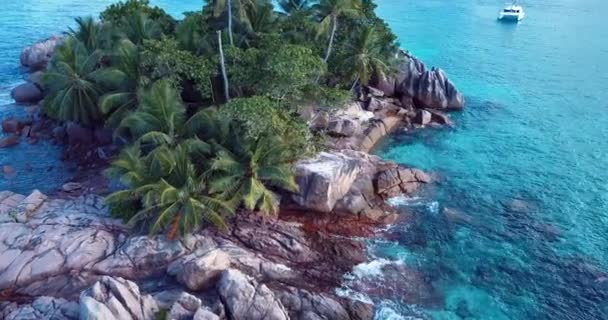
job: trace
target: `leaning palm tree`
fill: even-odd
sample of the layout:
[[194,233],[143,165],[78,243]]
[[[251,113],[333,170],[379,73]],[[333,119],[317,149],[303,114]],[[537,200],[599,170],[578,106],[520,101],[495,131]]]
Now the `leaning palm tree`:
[[227,229],[223,218],[234,213],[233,209],[228,203],[209,196],[205,190],[205,184],[200,180],[201,176],[194,165],[189,148],[183,145],[178,145],[173,148],[162,146],[143,159],[138,152],[139,145],[135,145],[122,152],[117,160],[113,162],[109,173],[120,178],[127,185],[128,189],[111,194],[106,200],[113,207],[134,200],[139,202],[138,210],[129,216],[129,224],[146,226],[153,235],[165,229],[169,238],[173,239],[179,234],[185,234],[199,229],[205,222],[209,222],[222,229]]
[[317,36],[329,33],[329,41],[324,59],[325,63],[328,61],[332,50],[336,32],[338,25],[338,18],[343,15],[354,16],[359,16],[361,13],[361,0],[321,0],[319,3],[314,5],[313,8],[319,17],[320,21],[318,28]]
[[229,82],[226,69],[225,58],[223,47],[222,38],[222,34],[221,30],[217,30],[218,44],[218,48],[220,59],[220,67],[223,81],[224,95],[225,102],[228,102],[230,100],[229,87]]
[[255,140],[243,138],[238,130],[230,130],[228,138],[220,139],[214,143],[216,150],[216,156],[211,160],[209,169],[207,173],[211,193],[221,193],[221,199],[225,199],[234,205],[241,205],[250,210],[257,209],[266,214],[278,214],[278,203],[276,195],[268,187],[277,187],[291,191],[297,191],[298,187],[295,180],[291,165],[292,159],[291,152],[285,143],[277,137],[266,135],[262,136]]
[[256,0],[214,0],[214,16],[217,17],[221,16],[226,11],[227,19],[227,26],[230,45],[234,47],[233,26],[233,7],[236,3],[237,12],[239,19],[241,23],[248,24],[248,19],[247,10],[251,10],[256,8]]
[[383,46],[379,41],[374,31],[373,27],[370,26],[363,30],[359,38],[351,47],[350,54],[344,61],[344,65],[350,72],[351,79],[353,82],[352,89],[359,82],[364,85],[368,85],[371,77],[375,75],[383,78],[390,69],[388,60],[391,58],[387,57],[382,54]]
[[76,122],[87,126],[94,125],[104,117],[98,107],[98,100],[103,95],[114,80],[114,71],[110,69],[102,69],[98,67],[102,54],[97,50],[91,53],[87,50],[84,44],[73,38],[68,38],[57,50],[48,70],[43,76],[43,86],[48,93],[43,102],[44,111],[50,116],[61,120]]

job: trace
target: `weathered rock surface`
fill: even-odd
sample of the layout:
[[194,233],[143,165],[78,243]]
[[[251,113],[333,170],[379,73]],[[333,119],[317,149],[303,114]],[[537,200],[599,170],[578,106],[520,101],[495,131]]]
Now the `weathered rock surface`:
[[40,70],[29,74],[27,78],[28,81],[34,84],[40,88],[43,88],[43,83],[42,79],[44,72]]
[[414,168],[409,168],[399,167],[397,168],[393,168],[379,172],[377,176],[376,185],[376,193],[385,198],[396,196],[403,193],[410,193],[416,190],[421,183],[428,183],[431,181],[431,177],[422,171]]
[[404,193],[413,193],[420,185],[431,182],[430,176],[418,169],[401,167],[394,163],[384,161],[380,158],[366,153],[352,150],[343,150],[339,152],[322,153],[316,159],[301,161],[296,165],[297,180],[300,187],[299,193],[293,196],[293,200],[302,207],[325,213],[331,212],[335,209],[357,215],[362,215],[375,220],[385,217],[383,201],[377,198],[385,199]]
[[127,229],[122,222],[110,217],[102,198],[91,195],[72,200],[55,199],[47,200],[42,194],[34,193],[28,197],[8,192],[0,192],[0,290],[6,290],[15,294],[38,296],[52,293],[58,296],[73,297],[104,275],[121,276],[130,279],[140,279],[165,270],[169,263],[191,251],[192,247],[198,246],[200,238],[194,237],[188,243],[180,241],[169,241],[163,236],[152,237],[140,236],[127,237]]
[[[80,295],[80,317],[94,319],[146,319],[147,310],[153,310],[152,303],[131,281],[148,279],[166,272],[188,288],[202,291],[223,288],[222,303],[230,313],[228,319],[257,319],[267,312],[268,319],[289,319],[275,292],[269,284],[288,284],[295,288],[305,288],[302,294],[333,299],[331,295],[309,291],[318,290],[329,292],[340,283],[342,274],[365,259],[364,245],[358,241],[344,238],[335,238],[317,233],[312,237],[297,223],[278,221],[271,223],[256,219],[238,219],[229,234],[217,233],[210,230],[176,241],[169,241],[163,236],[128,236],[128,231],[122,223],[110,217],[101,197],[86,196],[75,199],[50,199],[37,191],[26,197],[10,192],[0,192],[0,292],[9,297],[50,295],[76,300]],[[187,300],[175,298],[168,303],[157,303],[175,315],[180,314],[188,319],[217,319],[225,313],[214,308],[206,309],[204,305],[189,306]],[[19,308],[31,313],[28,305],[0,304],[1,314],[9,314]],[[143,318],[139,312],[131,309],[137,303],[144,304]],[[242,310],[249,310],[245,317],[241,317]],[[45,318],[36,310],[35,316]]]
[[43,99],[43,94],[39,87],[33,83],[28,82],[20,85],[16,87],[11,91],[11,95],[13,99],[14,99],[16,103],[36,103]]
[[282,303],[266,285],[257,283],[259,282],[235,269],[230,269],[223,272],[222,276],[218,284],[218,292],[223,302],[227,308],[230,319],[254,320],[283,320],[290,319]]
[[315,114],[312,118],[310,122],[310,127],[315,130],[324,130],[328,128],[330,119],[329,113],[323,111]]
[[220,320],[220,317],[212,312],[206,308],[199,308],[194,315],[192,319],[193,320]]
[[351,318],[347,310],[338,302],[333,298],[324,294],[313,294],[307,291],[291,287],[289,287],[284,291],[278,294],[279,298],[282,303],[289,311],[290,318],[295,320],[302,319],[315,319],[350,320]]
[[2,122],[2,128],[3,132],[8,133],[18,133],[22,130],[25,125],[24,121],[18,119],[12,118],[7,118],[9,119],[4,119]]
[[65,299],[44,296],[36,298],[31,304],[16,305],[16,303],[4,302],[0,302],[0,319],[7,320],[76,320],[79,316],[79,307],[78,303],[65,300]]
[[178,298],[175,302],[171,307],[169,311],[167,319],[176,320],[218,320],[221,318],[215,314],[205,306],[202,305],[202,301],[198,298],[188,293],[182,292]]
[[110,320],[114,319],[129,320],[156,320],[156,314],[159,310],[155,300],[150,296],[141,294],[138,286],[134,283],[119,277],[115,278],[104,276],[90,288],[82,292],[80,296],[80,318],[94,320]]
[[294,201],[303,207],[321,212],[331,212],[337,201],[343,197],[349,190],[359,172],[358,160],[340,153],[331,153],[323,152],[313,159],[299,161],[295,166],[296,180],[299,186],[299,192],[292,197]]
[[331,135],[341,137],[348,137],[353,136],[358,133],[361,129],[360,124],[355,120],[344,117],[336,117],[330,121],[328,128],[328,133]]
[[423,125],[423,126],[428,124],[430,123],[432,119],[432,115],[429,111],[422,109],[423,110],[419,110],[417,114],[416,119],[417,124]]
[[13,136],[9,136],[0,138],[0,148],[6,148],[14,146],[18,144],[19,144],[19,136],[15,135],[11,135]]
[[94,133],[92,129],[83,127],[75,123],[68,123],[65,130],[68,138],[68,143],[71,145],[81,144],[85,145],[90,144],[94,142]]
[[230,256],[225,252],[217,248],[206,252],[201,253],[197,252],[193,254],[185,256],[171,263],[168,268],[168,274],[176,276],[177,280],[182,284],[192,290],[196,290],[207,289],[214,286],[222,272],[230,267]]
[[50,38],[36,43],[29,47],[23,48],[20,58],[21,64],[26,67],[28,67],[33,70],[37,70],[45,68],[47,64],[50,60],[56,48],[62,41],[62,37],[54,36]]
[[462,109],[465,104],[464,96],[458,91],[454,85],[448,78],[444,71],[438,68],[431,68],[430,70],[419,60],[413,56],[405,54],[407,61],[403,63],[397,76],[381,79],[377,79],[371,84],[389,96],[394,96],[398,97],[405,96],[413,98],[420,107],[435,109]]

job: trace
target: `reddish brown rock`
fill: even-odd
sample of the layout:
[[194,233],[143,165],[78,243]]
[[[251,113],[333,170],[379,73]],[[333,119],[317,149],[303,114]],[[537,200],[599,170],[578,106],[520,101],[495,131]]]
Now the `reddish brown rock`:
[[11,118],[10,119],[6,119],[2,121],[2,128],[3,132],[8,133],[17,133],[24,127],[24,123],[17,119]]
[[0,148],[5,148],[14,146],[18,144],[19,142],[19,136],[14,135],[12,136],[5,137],[0,139]]

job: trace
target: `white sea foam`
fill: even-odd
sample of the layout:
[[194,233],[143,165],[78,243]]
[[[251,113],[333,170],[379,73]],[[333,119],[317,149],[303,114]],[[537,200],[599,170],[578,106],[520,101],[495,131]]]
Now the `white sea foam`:
[[[422,318],[411,314],[418,314],[418,312],[410,307],[407,308],[407,311],[403,310],[403,307],[398,305],[393,302],[384,300],[376,304],[376,310],[374,318],[376,320],[421,320]],[[408,314],[407,316],[403,315],[402,312]]]
[[391,307],[384,305],[385,306],[380,306],[376,312],[374,319],[383,320],[405,320],[409,318],[401,315],[391,308]]
[[382,271],[383,267],[394,262],[386,259],[381,258],[356,265],[353,269],[352,274],[359,279],[373,277],[378,277],[382,276]]
[[439,203],[436,201],[432,201],[427,204],[427,209],[434,215],[439,213]]
[[417,204],[421,203],[420,202],[421,198],[416,196],[412,197],[403,195],[398,195],[400,196],[393,197],[388,199],[387,202],[389,205],[398,207],[399,206],[409,206]]
[[364,293],[356,291],[346,286],[342,286],[344,287],[338,288],[334,291],[339,297],[348,298],[352,300],[360,301],[364,303],[372,304],[374,303],[372,299]]

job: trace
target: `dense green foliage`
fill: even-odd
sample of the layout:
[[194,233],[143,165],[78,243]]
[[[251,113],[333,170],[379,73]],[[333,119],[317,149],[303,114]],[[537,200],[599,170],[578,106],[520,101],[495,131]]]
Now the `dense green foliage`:
[[162,31],[166,34],[170,34],[174,31],[176,24],[176,20],[169,15],[162,9],[158,7],[151,7],[149,4],[149,0],[127,0],[124,2],[120,2],[111,5],[99,15],[101,20],[116,24],[121,24],[124,20],[124,19],[133,15],[144,14],[152,20],[158,23]]
[[97,69],[101,55],[99,51],[89,52],[83,43],[69,39],[57,51],[49,67],[49,71],[44,74],[43,83],[48,93],[44,101],[45,111],[51,116],[88,125],[93,124],[102,119],[102,115],[97,105],[98,100],[111,81],[112,69]]
[[220,109],[220,116],[225,119],[236,122],[242,127],[242,131],[245,137],[253,140],[257,140],[268,134],[274,137],[282,138],[285,145],[296,153],[303,155],[315,149],[312,143],[312,135],[306,124],[301,121],[290,112],[288,107],[278,102],[267,97],[257,96],[247,98],[235,98]]
[[314,55],[310,49],[302,46],[283,43],[279,36],[270,35],[265,39],[259,39],[265,44],[247,49],[231,48],[227,53],[228,72],[229,72],[233,90],[243,95],[251,94],[268,95],[278,100],[289,98],[300,97],[306,87],[314,83],[316,76],[326,71],[322,59]]
[[[212,84],[213,80],[217,74],[217,63],[214,57],[200,57],[187,50],[182,50],[178,48],[178,44],[174,39],[166,38],[159,41],[149,41],[144,44],[142,51],[142,59],[141,66],[144,70],[147,78],[152,81],[163,79],[170,79],[176,85],[182,87],[185,91],[189,88],[194,89],[198,98],[207,100],[213,98],[213,91]],[[195,94],[191,92],[183,92],[190,95]]]
[[278,212],[277,190],[296,191],[291,164],[299,158],[316,152],[316,138],[298,114],[302,107],[329,108],[340,106],[350,100],[356,83],[366,85],[373,77],[391,72],[397,47],[394,36],[384,22],[374,14],[375,4],[370,0],[280,0],[276,9],[271,0],[210,0],[200,11],[187,13],[182,21],[177,21],[160,8],[150,6],[148,0],[128,0],[110,6],[96,19],[78,17],[76,28],[70,30],[68,38],[57,50],[43,78],[46,95],[43,106],[46,114],[62,121],[70,121],[91,127],[105,126],[115,129],[115,135],[129,142],[107,172],[122,182],[127,189],[112,194],[108,199],[115,214],[153,232],[166,231],[172,237],[193,231],[208,223],[225,228],[224,218],[238,211],[239,206],[272,215]]

